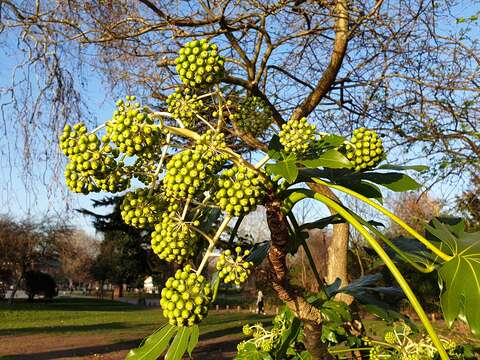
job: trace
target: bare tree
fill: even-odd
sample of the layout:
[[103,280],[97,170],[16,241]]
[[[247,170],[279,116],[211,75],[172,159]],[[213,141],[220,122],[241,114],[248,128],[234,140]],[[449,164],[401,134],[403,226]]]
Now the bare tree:
[[[454,20],[455,3],[450,1],[405,0],[350,2],[343,0],[322,1],[288,0],[279,2],[250,0],[235,2],[228,0],[169,1],[135,0],[110,1],[106,0],[30,2],[2,0],[2,32],[20,35],[19,40],[26,50],[26,67],[40,63],[47,71],[41,79],[46,85],[51,74],[64,74],[72,58],[101,74],[115,91],[132,93],[157,99],[153,106],[166,107],[162,100],[176,85],[173,75],[178,46],[187,40],[206,37],[218,43],[227,60],[227,72],[223,83],[261,98],[268,104],[273,116],[273,127],[279,127],[287,120],[309,116],[325,129],[345,132],[362,125],[381,131],[387,135],[385,143],[404,152],[405,160],[420,155],[411,148],[420,147],[437,165],[434,170],[442,177],[478,171],[478,77],[479,73],[478,44],[468,26],[453,28],[447,33],[443,27]],[[269,226],[272,231],[271,264],[283,278],[272,282],[280,297],[293,307],[299,302],[308,309],[302,297],[291,293],[281,285],[288,271],[283,268],[286,255],[280,240],[285,230],[285,218],[272,218]],[[327,278],[331,281],[337,277],[346,283],[347,255],[349,228],[344,223],[333,227],[333,242],[328,249]],[[318,331],[310,322],[305,330],[313,357],[328,356],[319,344]],[[252,151],[266,151],[267,144],[251,134],[238,132],[234,122],[231,129]],[[314,190],[337,200],[334,194],[325,187],[312,184]],[[53,130],[73,111],[59,112]],[[66,97],[59,97],[63,109],[68,109]],[[30,135],[28,126],[20,122],[20,129]],[[80,102],[72,96],[78,113]],[[59,69],[47,67],[53,60]],[[59,88],[54,81],[49,89]],[[267,214],[279,209],[267,209]],[[309,315],[301,311],[300,317]]]
[[97,254],[98,255],[100,243],[96,239],[89,236],[82,230],[74,230],[66,234],[60,238],[58,243],[59,259],[60,264],[59,269],[60,274],[59,275],[69,280],[70,283],[84,284],[93,280],[89,271]]
[[[388,202],[394,213],[407,222],[411,226],[419,232],[423,232],[424,224],[432,219],[441,215],[443,206],[442,201],[433,197],[427,193],[403,193],[395,197],[391,197]],[[410,236],[404,230],[395,223],[392,222],[389,227],[388,232],[390,236]]]
[[11,294],[11,301],[13,301],[16,292],[20,286],[26,272],[33,269],[42,269],[51,268],[58,260],[58,238],[63,235],[66,229],[48,219],[43,219],[39,222],[30,220],[16,221],[2,216],[0,219],[0,266],[3,271],[8,271],[12,278],[13,282],[13,290]]

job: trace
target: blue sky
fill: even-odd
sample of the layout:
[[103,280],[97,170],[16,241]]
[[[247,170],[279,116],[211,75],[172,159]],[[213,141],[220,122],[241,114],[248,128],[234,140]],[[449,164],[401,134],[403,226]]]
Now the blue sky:
[[[0,128],[3,132],[0,136],[0,199],[2,206],[0,210],[0,214],[7,214],[19,218],[27,216],[40,217],[45,214],[55,216],[56,214],[64,216],[70,223],[84,229],[93,235],[94,231],[88,219],[76,213],[72,209],[81,207],[90,208],[92,198],[102,198],[104,194],[94,194],[87,196],[72,194],[65,196],[65,186],[62,181],[57,187],[50,188],[44,185],[42,178],[46,174],[48,179],[50,169],[45,169],[45,163],[41,162],[32,166],[34,178],[29,177],[26,186],[24,170],[21,160],[22,155],[13,153],[8,149],[14,145],[7,137],[11,128],[8,123],[4,123]],[[82,96],[88,99],[93,118],[99,123],[109,119],[113,110],[115,100],[106,89],[101,79],[92,71],[86,78],[87,82],[83,88]],[[2,93],[1,89],[10,86],[12,70],[19,60],[14,37],[7,40],[8,49],[2,59],[0,70],[0,105],[8,101],[8,94]],[[444,183],[436,185],[432,190],[434,196],[445,199],[451,199],[462,191],[462,187]],[[402,154],[391,154],[390,159],[401,159]],[[420,159],[419,163],[428,163],[427,159]],[[2,109],[8,113],[9,106]],[[57,174],[61,181],[63,174]],[[16,121],[13,118],[6,121]],[[71,121],[76,122],[77,118]]]

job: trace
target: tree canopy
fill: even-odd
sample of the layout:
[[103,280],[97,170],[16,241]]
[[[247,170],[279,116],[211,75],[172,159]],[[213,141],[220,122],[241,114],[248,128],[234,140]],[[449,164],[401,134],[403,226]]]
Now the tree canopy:
[[[1,4],[3,42],[19,49],[23,57],[14,71],[12,86],[3,90],[11,110],[3,113],[4,119],[14,116],[18,119],[8,132],[15,133],[24,141],[10,140],[13,149],[18,146],[25,152],[27,168],[33,159],[45,158],[44,150],[33,145],[37,138],[48,139],[52,131],[57,133],[67,119],[80,116],[87,121],[88,105],[81,92],[93,69],[117,94],[128,92],[157,99],[155,106],[165,108],[164,99],[176,86],[174,57],[179,44],[190,39],[206,37],[218,43],[226,57],[227,73],[222,82],[260,97],[268,103],[277,125],[289,119],[308,115],[324,129],[345,132],[363,124],[384,134],[388,148],[397,147],[399,153],[406,161],[421,156],[428,156],[433,166],[433,171],[440,179],[454,175],[465,179],[479,170],[478,87],[479,64],[475,17],[465,22],[469,2],[432,1],[366,1],[352,5],[345,1],[251,1],[233,2],[228,0],[200,1],[138,1],[75,0],[66,2],[49,1],[45,2],[5,1]],[[253,149],[265,149],[265,143],[250,134],[241,134],[243,141]],[[7,41],[13,35],[20,35],[17,41]],[[409,151],[414,147],[422,148],[422,153]],[[32,72],[39,76],[32,84]]]

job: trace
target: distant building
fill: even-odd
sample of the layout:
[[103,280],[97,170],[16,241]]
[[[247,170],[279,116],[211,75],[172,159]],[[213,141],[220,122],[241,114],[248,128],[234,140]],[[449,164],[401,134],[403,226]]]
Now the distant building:
[[158,286],[156,286],[153,284],[153,280],[152,276],[149,276],[145,278],[144,283],[144,292],[146,293],[153,294],[157,292],[158,292]]

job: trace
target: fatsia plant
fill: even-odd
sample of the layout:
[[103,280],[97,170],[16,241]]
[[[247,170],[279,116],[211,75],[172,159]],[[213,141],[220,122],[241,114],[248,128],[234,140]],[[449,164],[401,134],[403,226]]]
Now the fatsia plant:
[[[267,257],[270,267],[269,280],[276,293],[289,309],[289,313],[280,320],[282,332],[289,324],[294,327],[286,334],[265,332],[265,349],[286,356],[290,340],[301,333],[306,354],[314,359],[335,358],[330,347],[344,341],[354,350],[362,344],[359,328],[345,326],[352,321],[348,306],[332,298],[337,291],[328,291],[313,262],[304,230],[346,221],[362,235],[389,269],[420,318],[439,357],[447,359],[448,355],[413,292],[384,247],[387,246],[419,271],[428,272],[438,269],[443,290],[442,304],[449,322],[460,315],[478,332],[478,316],[471,310],[479,302],[478,293],[458,282],[456,270],[468,273],[473,282],[479,273],[477,246],[472,235],[449,231],[437,224],[428,229],[436,238],[431,242],[382,206],[381,186],[393,191],[416,190],[420,185],[406,174],[406,170],[423,170],[422,166],[404,167],[381,163],[386,157],[381,140],[375,132],[364,128],[356,129],[348,139],[338,135],[319,132],[306,118],[289,120],[271,138],[267,153],[255,164],[244,158],[240,139],[236,137],[235,123],[242,123],[242,130],[257,136],[273,128],[264,124],[271,114],[260,98],[219,87],[218,82],[225,73],[223,57],[219,54],[217,46],[204,39],[191,41],[180,49],[176,68],[182,84],[167,98],[166,111],[156,111],[140,104],[132,95],[118,101],[112,118],[90,132],[82,122],[66,127],[60,138],[62,151],[70,160],[65,170],[66,183],[72,191],[85,194],[98,191],[119,192],[133,188],[132,184],[144,184],[127,193],[121,206],[123,221],[140,229],[152,227],[151,248],[161,259],[178,264],[178,270],[163,286],[160,303],[167,323],[128,354],[127,359],[154,359],[166,352],[165,360],[180,359],[187,351],[190,355],[199,338],[198,324],[208,315],[209,305],[215,300],[220,282],[242,284],[251,273],[252,266]],[[318,184],[366,203],[407,230],[435,260],[426,262],[421,257],[402,250],[381,233],[374,222],[369,222],[333,198],[311,189],[312,184]],[[240,241],[234,239],[243,217],[260,205],[266,208],[271,240],[250,250]],[[304,249],[316,278],[319,292],[310,296],[289,282],[286,255],[297,251],[300,247]],[[337,214],[299,227],[293,208],[304,199],[315,199]],[[215,251],[221,251],[216,267],[218,272],[210,278],[204,271]],[[245,352],[258,342],[253,341],[242,345],[239,357],[255,358]],[[352,285],[343,291],[353,294],[361,292],[359,287]],[[225,231],[235,222],[228,242]]]

